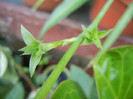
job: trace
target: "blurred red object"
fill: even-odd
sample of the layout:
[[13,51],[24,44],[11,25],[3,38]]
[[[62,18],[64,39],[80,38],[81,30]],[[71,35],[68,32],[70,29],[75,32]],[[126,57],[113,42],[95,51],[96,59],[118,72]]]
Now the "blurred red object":
[[[113,28],[116,24],[117,22],[120,18],[128,6],[132,1],[133,0],[114,0],[113,4],[111,6],[101,21],[99,25],[99,27],[103,28],[104,29],[109,29]],[[93,6],[91,10],[90,17],[90,19],[92,22],[102,8],[107,1],[108,0],[95,0]],[[131,35],[133,36],[133,19],[132,19],[124,30],[123,33],[124,34],[132,36]]]
[[[55,6],[57,6],[63,1],[61,0],[45,0],[40,6],[38,9],[40,10],[51,11],[55,8],[57,7]],[[33,7],[38,0],[22,0],[25,4],[31,7]]]

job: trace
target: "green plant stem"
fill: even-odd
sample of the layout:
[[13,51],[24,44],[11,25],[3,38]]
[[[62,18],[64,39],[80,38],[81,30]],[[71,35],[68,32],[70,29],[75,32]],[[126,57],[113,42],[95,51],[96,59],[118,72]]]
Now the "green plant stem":
[[[80,45],[84,39],[85,37],[84,38],[84,34],[82,31],[81,35],[78,36],[76,40],[71,46],[68,50],[64,55],[55,68],[50,75],[41,88],[35,97],[35,99],[45,99],[49,92],[52,87],[56,81],[63,70],[73,55],[76,50]],[[108,1],[105,5],[103,9],[101,11],[96,18],[97,18],[99,19],[95,19],[93,23],[88,27],[88,29],[92,29],[94,28],[96,24],[98,24],[108,9],[111,4],[112,4],[113,0],[108,0]]]
[[53,42],[47,43],[43,43],[42,46],[42,50],[45,52],[50,50],[59,46],[64,46],[70,44],[71,44],[76,41],[77,37],[72,37],[74,38],[67,39],[60,41]]
[[33,7],[34,10],[37,10],[39,7],[45,0],[38,0]]
[[113,2],[113,0],[108,0],[99,13],[96,17],[91,24],[92,25],[88,27],[88,30],[92,28],[93,27],[97,26],[107,11]]
[[62,46],[66,45],[71,44],[76,41],[77,38],[76,37],[72,37],[74,38],[67,39],[60,41],[53,42],[49,43],[44,43],[44,47],[45,49],[45,45],[48,44],[50,45],[51,43],[51,49],[53,45],[54,49],[55,48],[62,45]]
[[41,88],[35,98],[36,99],[45,99],[49,92],[52,87],[56,81],[63,70],[69,61],[70,59],[73,55],[76,50],[80,45],[84,39],[85,38],[81,35],[79,35],[79,36],[76,41],[75,41],[64,55],[55,68],[50,75]]
[[[91,64],[94,64],[105,51],[115,42],[122,32],[127,25],[129,23],[133,16],[133,1],[126,10],[121,18],[118,22],[113,30],[113,31],[108,37],[105,41],[103,45],[103,50],[100,50],[95,57],[91,62]],[[88,66],[89,68],[89,65]]]

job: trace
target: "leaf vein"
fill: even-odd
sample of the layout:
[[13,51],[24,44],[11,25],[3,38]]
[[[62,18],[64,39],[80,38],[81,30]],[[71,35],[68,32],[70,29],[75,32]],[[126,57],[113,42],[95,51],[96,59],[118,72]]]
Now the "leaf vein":
[[[107,79],[102,72],[98,70],[98,68],[94,68],[97,69],[99,72],[106,82],[109,88],[110,88],[113,95],[115,97],[117,97],[115,93],[113,88],[112,88],[110,83],[109,83]],[[114,98],[116,99],[118,98]]]

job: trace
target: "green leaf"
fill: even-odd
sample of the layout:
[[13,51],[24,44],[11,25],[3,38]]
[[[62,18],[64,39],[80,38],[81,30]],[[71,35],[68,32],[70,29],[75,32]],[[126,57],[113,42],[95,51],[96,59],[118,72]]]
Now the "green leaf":
[[21,84],[23,83],[17,83],[19,84],[15,85],[7,95],[5,99],[24,99],[24,94],[25,94],[23,85]]
[[133,97],[133,63],[133,46],[123,46],[125,47],[120,47],[113,49],[110,50],[103,54],[98,61],[94,66],[94,69],[96,81],[99,95],[99,99],[132,99]]
[[13,72],[12,72],[10,68],[9,67],[5,73],[2,78],[9,81],[13,84],[16,84],[18,82],[19,78],[17,74]]
[[21,26],[21,33],[24,41],[26,45],[30,45],[35,43],[36,41],[36,40],[28,30],[22,25]]
[[6,56],[2,50],[2,47],[0,45],[0,77],[2,77],[6,71],[8,63],[7,57]]
[[53,12],[49,20],[46,22],[41,31],[39,37],[40,38],[45,34],[43,33],[47,32],[47,30],[48,30],[57,23],[57,22],[71,14],[73,12],[87,2],[89,0],[72,0],[74,1],[68,0],[64,0]]
[[113,29],[109,29],[111,30],[101,31],[98,33],[98,38],[102,38],[109,34],[112,30]]
[[42,54],[38,55],[35,54],[37,53],[33,53],[31,56],[30,61],[30,70],[29,68],[30,72],[31,77],[32,77],[38,64],[39,63],[42,56]]
[[67,80],[62,82],[61,83],[57,88],[53,94],[51,99],[86,99],[86,97],[85,97],[83,92],[78,84],[71,80]]
[[88,99],[98,99],[98,96],[96,86],[94,79],[87,74],[84,70],[80,68],[75,65],[71,65],[70,70],[70,79],[71,79],[81,86],[81,87],[87,98]]

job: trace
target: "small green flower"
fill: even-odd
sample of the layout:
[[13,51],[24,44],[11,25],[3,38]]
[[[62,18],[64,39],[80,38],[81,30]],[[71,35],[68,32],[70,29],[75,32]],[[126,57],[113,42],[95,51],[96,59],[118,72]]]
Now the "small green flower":
[[98,30],[97,26],[92,29],[93,30],[89,30],[84,26],[82,24],[82,28],[85,35],[85,39],[83,43],[83,45],[91,44],[94,43],[97,47],[102,49],[102,47],[100,39],[104,37],[112,31],[113,30],[102,31],[98,32]]
[[19,50],[20,51],[24,51],[23,55],[27,55],[31,54],[30,63],[29,69],[31,76],[32,77],[34,73],[35,69],[37,66],[43,54],[45,53],[42,48],[42,42],[41,41],[37,41],[31,34],[30,32],[21,25],[21,33],[24,41],[27,46]]
[[31,77],[32,77],[34,73],[36,68],[40,61],[43,54],[44,54],[48,51],[61,45],[63,46],[66,45],[73,43],[76,39],[75,37],[73,38],[67,39],[60,41],[53,42],[49,43],[42,43],[42,41],[39,41],[34,38],[30,32],[21,25],[21,31],[22,37],[24,41],[27,46],[19,50],[19,51],[23,51],[24,53],[21,55],[29,55],[31,54],[29,70]]

